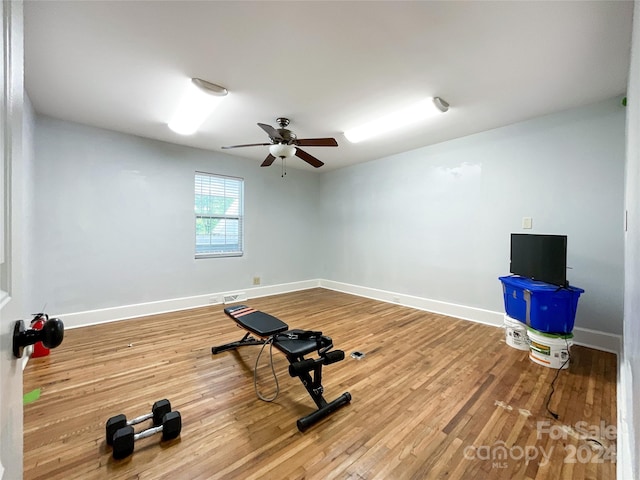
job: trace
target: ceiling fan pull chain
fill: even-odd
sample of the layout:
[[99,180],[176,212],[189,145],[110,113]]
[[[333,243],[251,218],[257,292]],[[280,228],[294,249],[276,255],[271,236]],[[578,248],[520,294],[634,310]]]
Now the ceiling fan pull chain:
[[286,159],[285,157],[281,157],[281,162],[282,172],[281,176],[283,179],[286,174]]

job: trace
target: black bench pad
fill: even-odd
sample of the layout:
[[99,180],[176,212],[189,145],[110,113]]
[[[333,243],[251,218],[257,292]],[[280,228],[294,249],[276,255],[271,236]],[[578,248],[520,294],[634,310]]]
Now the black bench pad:
[[245,329],[261,337],[268,337],[277,333],[280,333],[288,330],[288,325],[277,318],[263,312],[255,310],[244,305],[236,306],[224,308],[224,312]]
[[286,335],[291,334],[295,335],[295,334],[304,332],[304,330],[295,329],[276,335],[273,345],[286,355],[295,357],[304,355],[312,352],[318,349],[318,342],[314,339],[288,339]]
[[263,338],[278,334],[274,339],[273,345],[288,356],[301,356],[312,352],[318,349],[316,340],[287,338],[287,335],[294,335],[305,331],[296,329],[289,331],[286,323],[273,316],[260,311],[255,310],[244,305],[239,305],[225,308],[224,312],[243,328]]

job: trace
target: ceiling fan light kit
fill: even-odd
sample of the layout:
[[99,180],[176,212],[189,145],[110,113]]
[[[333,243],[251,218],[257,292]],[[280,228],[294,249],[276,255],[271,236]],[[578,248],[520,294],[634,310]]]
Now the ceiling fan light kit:
[[288,158],[294,156],[296,152],[296,147],[292,145],[282,144],[274,144],[269,147],[269,151],[272,156],[279,158]]
[[441,113],[446,113],[449,109],[449,104],[440,97],[433,97],[421,101],[413,105],[344,132],[345,137],[352,143],[357,143],[368,139],[403,127],[412,124]]
[[277,129],[267,124],[260,123],[256,124],[269,136],[270,143],[258,143],[226,146],[220,147],[223,149],[229,149],[254,146],[269,146],[269,153],[260,166],[265,167],[272,165],[276,158],[286,159],[295,155],[310,165],[316,168],[321,167],[324,163],[312,155],[301,149],[300,146],[311,147],[337,147],[339,143],[333,138],[314,138],[298,139],[295,133],[285,127],[289,126],[290,120],[280,116],[276,120],[280,127]]
[[195,133],[202,124],[210,115],[215,108],[228,93],[227,89],[218,85],[196,78],[192,78],[189,82],[188,86],[172,119],[168,125],[170,129],[179,134],[184,135],[190,135]]

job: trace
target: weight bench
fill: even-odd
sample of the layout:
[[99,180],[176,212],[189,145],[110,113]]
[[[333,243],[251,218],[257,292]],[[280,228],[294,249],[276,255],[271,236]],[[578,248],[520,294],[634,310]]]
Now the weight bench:
[[[263,345],[267,342],[272,341],[273,346],[285,354],[290,363],[289,368],[289,374],[293,377],[299,377],[306,389],[317,406],[317,410],[308,415],[297,420],[297,427],[302,432],[352,400],[349,392],[344,393],[330,403],[323,398],[322,373],[322,366],[343,360],[345,356],[342,350],[330,350],[333,346],[331,338],[323,335],[322,332],[301,330],[297,329],[290,330],[287,324],[277,318],[265,313],[255,310],[244,305],[239,305],[225,308],[224,312],[236,322],[241,327],[248,331],[241,340],[212,348],[212,355],[250,345]],[[314,352],[318,352],[319,358],[305,358],[305,356]],[[254,338],[252,334],[261,338]]]

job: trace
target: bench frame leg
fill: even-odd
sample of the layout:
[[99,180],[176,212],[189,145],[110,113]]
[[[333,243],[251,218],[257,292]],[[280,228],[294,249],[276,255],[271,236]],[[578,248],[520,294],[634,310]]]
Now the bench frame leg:
[[[316,363],[313,369],[313,376],[308,372],[303,372],[298,375],[309,394],[317,406],[317,410],[297,420],[297,426],[300,431],[303,432],[344,405],[348,404],[351,400],[350,392],[346,392],[331,402],[327,402],[323,395],[324,389],[322,385],[322,363]],[[305,360],[303,355],[295,356],[286,356],[291,364]]]
[[246,333],[242,339],[238,341],[218,346],[214,346],[211,350],[213,355],[222,352],[236,349],[243,346],[256,345],[264,345],[264,340],[257,339],[249,334],[251,333]]

